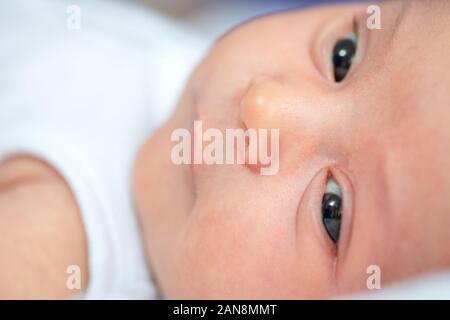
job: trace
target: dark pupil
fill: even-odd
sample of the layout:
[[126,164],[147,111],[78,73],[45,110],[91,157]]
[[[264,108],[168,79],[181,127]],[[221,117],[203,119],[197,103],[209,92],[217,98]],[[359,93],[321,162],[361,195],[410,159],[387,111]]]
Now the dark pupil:
[[342,202],[340,197],[334,194],[327,193],[323,195],[322,206],[322,216],[324,225],[328,234],[335,244],[339,239],[340,228],[341,218],[341,202]]
[[336,82],[340,82],[344,79],[348,72],[351,66],[353,58],[356,52],[356,45],[354,41],[349,39],[343,39],[338,41],[334,48],[333,52],[333,56],[334,74]]

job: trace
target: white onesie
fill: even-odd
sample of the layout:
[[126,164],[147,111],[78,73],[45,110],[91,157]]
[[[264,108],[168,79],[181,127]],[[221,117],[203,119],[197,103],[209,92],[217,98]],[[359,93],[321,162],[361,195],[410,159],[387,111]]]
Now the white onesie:
[[[207,44],[159,15],[125,3],[106,0],[16,0],[0,1],[0,160],[16,154],[32,155],[48,162],[67,180],[79,205],[87,236],[90,280],[84,298],[156,298],[156,292],[147,270],[130,187],[133,164],[138,148],[158,125],[168,117],[190,72],[203,54]],[[73,29],[72,15],[80,9],[80,29]]]

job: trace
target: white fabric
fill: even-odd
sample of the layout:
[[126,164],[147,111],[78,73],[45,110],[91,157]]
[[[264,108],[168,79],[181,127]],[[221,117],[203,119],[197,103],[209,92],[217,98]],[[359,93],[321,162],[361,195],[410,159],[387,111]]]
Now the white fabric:
[[0,2],[0,160],[18,153],[33,155],[47,161],[64,176],[78,201],[87,234],[89,265],[89,285],[84,298],[156,298],[156,293],[147,270],[138,226],[134,211],[130,184],[134,160],[139,147],[149,135],[170,113],[190,72],[204,52],[205,44],[162,17],[137,7],[115,1],[85,0],[75,1],[81,10],[81,30],[70,30],[66,27],[67,7],[73,2],[62,0],[13,0]]

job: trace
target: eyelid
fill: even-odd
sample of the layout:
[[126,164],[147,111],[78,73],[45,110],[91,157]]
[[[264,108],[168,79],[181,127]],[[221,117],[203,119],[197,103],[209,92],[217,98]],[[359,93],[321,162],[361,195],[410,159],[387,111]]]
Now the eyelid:
[[[316,199],[314,214],[314,218],[316,226],[320,233],[319,237],[323,240],[325,244],[330,250],[334,249],[338,259],[342,259],[345,254],[347,248],[350,241],[353,212],[353,189],[349,179],[347,177],[342,171],[336,167],[331,167],[326,169],[327,173],[326,175],[322,176],[323,181],[321,183],[320,194]],[[336,245],[329,236],[322,219],[322,212],[321,208],[322,204],[321,200],[326,192],[327,182],[332,178],[339,186],[341,194],[342,204],[342,219],[341,221],[339,243]]]
[[329,168],[329,174],[336,182],[340,187],[342,202],[342,216],[340,234],[338,248],[338,259],[342,259],[346,251],[351,238],[351,234],[353,218],[353,198],[354,194],[352,185],[349,178],[347,176],[341,169],[336,167]]
[[333,49],[337,41],[343,38],[352,32],[356,33],[358,40],[356,55],[355,55],[352,66],[346,78],[350,77],[356,70],[358,65],[362,63],[365,52],[367,28],[364,28],[365,24],[362,23],[364,17],[362,13],[355,14],[353,10],[350,14],[346,15],[340,19],[336,19],[326,25],[317,35],[312,44],[312,60],[316,67],[328,83],[338,86],[340,86],[347,81],[336,83],[334,79],[332,57]]
[[354,32],[356,33],[358,40],[358,44],[356,54],[353,60],[352,68],[350,70],[348,74],[348,78],[352,76],[364,62],[366,55],[367,48],[370,34],[365,22],[366,16],[365,12],[360,12],[354,16],[353,22],[354,24]]
[[[319,170],[307,185],[299,204],[297,211],[297,220],[296,225],[298,238],[309,232],[313,235],[314,239],[327,255],[331,258],[335,259],[337,252],[337,248],[328,235],[322,220],[322,212],[321,208],[323,196],[325,191],[329,173],[329,169],[325,167],[325,168]],[[302,228],[307,228],[303,230]]]
[[[334,161],[327,160],[323,162],[320,166],[316,168],[316,173],[307,184],[303,190],[299,190],[301,194],[297,208],[295,219],[295,232],[294,237],[296,245],[305,245],[318,251],[320,256],[327,259],[330,264],[340,265],[340,261],[345,257],[347,249],[351,236],[353,210],[353,188],[347,175],[341,167]],[[328,180],[331,174],[335,181],[339,184],[343,200],[340,239],[337,247],[331,239],[323,223],[322,206],[323,197],[325,193]]]

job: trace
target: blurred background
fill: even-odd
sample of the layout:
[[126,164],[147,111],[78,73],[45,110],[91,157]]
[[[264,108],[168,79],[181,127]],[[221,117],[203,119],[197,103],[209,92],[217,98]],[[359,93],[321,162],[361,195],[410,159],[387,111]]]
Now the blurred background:
[[199,34],[210,39],[218,37],[232,27],[250,18],[272,12],[313,5],[334,2],[345,2],[341,0],[131,0],[143,6],[156,10],[165,15],[174,18]]

